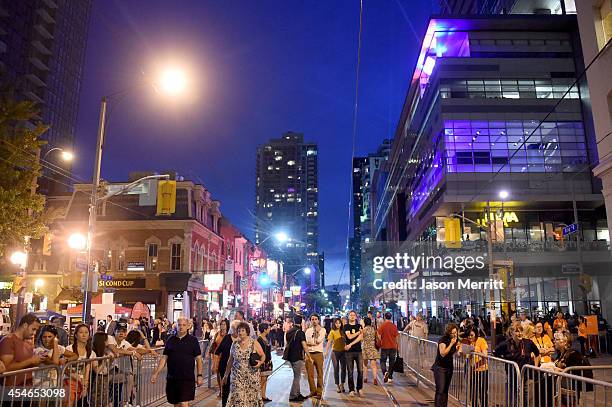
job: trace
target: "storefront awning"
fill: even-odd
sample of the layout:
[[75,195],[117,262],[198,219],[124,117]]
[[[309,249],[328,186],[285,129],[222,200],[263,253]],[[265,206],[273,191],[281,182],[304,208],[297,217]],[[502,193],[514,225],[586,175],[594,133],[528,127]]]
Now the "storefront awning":
[[83,301],[83,292],[77,289],[67,288],[63,288],[56,298],[55,297],[54,303],[79,303]]

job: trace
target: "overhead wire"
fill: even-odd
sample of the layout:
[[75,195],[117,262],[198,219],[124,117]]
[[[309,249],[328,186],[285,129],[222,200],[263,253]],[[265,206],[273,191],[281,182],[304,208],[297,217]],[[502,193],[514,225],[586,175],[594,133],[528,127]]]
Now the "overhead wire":
[[[359,101],[359,79],[361,60],[362,34],[363,30],[363,0],[360,0],[359,15],[359,24],[356,61],[355,75],[355,87],[353,113],[352,130],[352,142],[350,166],[349,191],[348,211],[346,245],[345,254],[345,258],[349,258],[350,252],[349,246],[351,225],[351,220],[353,197],[353,162],[355,155],[357,127],[357,120]],[[339,284],[344,274],[344,269],[343,267],[337,283]]]

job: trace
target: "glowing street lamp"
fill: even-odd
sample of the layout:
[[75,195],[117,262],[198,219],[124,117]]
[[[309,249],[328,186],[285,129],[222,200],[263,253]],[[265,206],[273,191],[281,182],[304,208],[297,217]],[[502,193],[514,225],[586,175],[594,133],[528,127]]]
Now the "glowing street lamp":
[[284,231],[283,233],[282,231],[275,234],[275,237],[278,242],[281,243],[287,242],[289,240],[288,236]]
[[44,285],[44,280],[39,278],[35,282],[35,287],[36,291],[40,290]]
[[310,267],[305,267],[304,270],[304,274],[309,275],[310,275],[312,271]]
[[70,248],[75,249],[73,250],[83,251],[86,249],[87,245],[87,239],[83,234],[79,233],[74,233],[69,236],[68,240],[68,244]]
[[59,147],[55,147],[48,150],[43,157],[44,161],[50,153],[54,151],[59,151],[61,159],[66,162],[70,162],[74,159],[74,155],[72,152]]
[[12,253],[10,257],[10,259],[11,263],[17,266],[21,269],[25,269],[27,264],[27,257],[28,259],[27,253],[26,253],[22,251],[17,251],[13,253]]
[[509,192],[506,190],[501,190],[499,193],[499,197],[503,200],[507,199],[509,196]]
[[179,68],[172,67],[167,69],[163,70],[159,78],[159,82],[158,83],[161,90],[166,94],[172,96],[176,96],[180,94],[184,93],[188,83],[187,76],[185,71]]

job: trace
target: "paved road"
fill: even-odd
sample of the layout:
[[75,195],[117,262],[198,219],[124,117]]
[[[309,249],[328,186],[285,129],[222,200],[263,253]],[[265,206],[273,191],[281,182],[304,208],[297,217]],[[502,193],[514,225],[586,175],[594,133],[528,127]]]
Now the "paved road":
[[[273,361],[275,369],[268,382],[267,396],[274,401],[266,404],[267,407],[274,407],[289,406],[296,407],[301,405],[305,407],[324,406],[357,406],[374,405],[378,407],[413,406],[430,406],[433,402],[433,394],[432,390],[422,385],[417,388],[414,379],[401,375],[396,375],[394,382],[389,384],[373,386],[370,371],[369,383],[364,384],[363,397],[351,397],[346,393],[337,393],[333,375],[333,370],[330,359],[326,360],[324,380],[325,386],[322,400],[309,399],[302,403],[289,403],[289,394],[293,376],[292,370],[288,365],[284,364],[280,353],[273,353]],[[209,389],[203,386],[197,390],[195,402],[191,405],[199,407],[221,407],[221,402],[217,395],[217,384],[213,382],[213,388]],[[309,394],[309,389],[305,371],[303,372],[301,384],[302,394]],[[382,377],[379,372],[379,380],[382,384]]]

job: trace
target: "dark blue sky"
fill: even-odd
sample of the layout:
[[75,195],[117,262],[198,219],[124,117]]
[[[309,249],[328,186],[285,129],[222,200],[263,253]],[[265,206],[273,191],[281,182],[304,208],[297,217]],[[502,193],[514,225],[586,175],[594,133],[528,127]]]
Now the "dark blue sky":
[[[359,9],[359,0],[317,0],[198,1],[108,0],[94,2],[90,27],[77,132],[75,173],[79,178],[90,179],[96,135],[100,97],[131,86],[153,70],[153,66],[172,59],[184,60],[198,79],[197,96],[187,104],[176,106],[147,89],[135,89],[118,102],[112,103],[102,168],[102,178],[114,181],[125,180],[130,171],[175,169],[186,178],[203,183],[221,203],[222,212],[249,236],[253,236],[254,174],[256,147],[288,130],[298,131],[319,145],[319,250],[326,253],[327,285],[338,283],[344,265],[351,176],[351,149]],[[356,155],[373,152],[383,139],[393,135],[419,48],[415,34],[423,35],[433,0],[368,0],[364,3],[359,106],[356,139]],[[348,265],[342,275],[342,282],[348,282]]]

